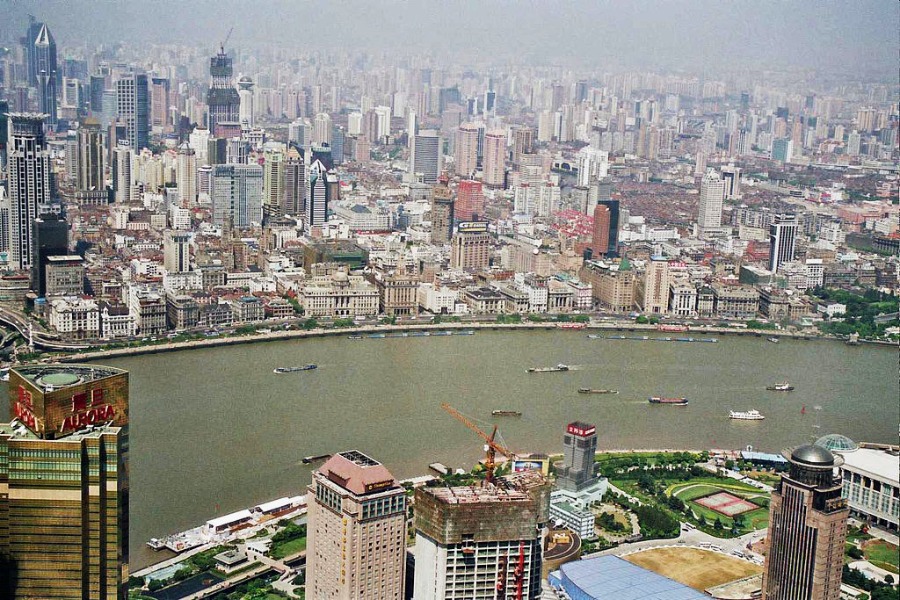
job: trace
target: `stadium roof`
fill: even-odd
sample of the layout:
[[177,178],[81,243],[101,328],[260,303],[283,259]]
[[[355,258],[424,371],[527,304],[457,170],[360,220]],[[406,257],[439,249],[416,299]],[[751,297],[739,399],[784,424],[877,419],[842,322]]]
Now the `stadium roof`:
[[[567,563],[561,566],[559,571],[553,574],[570,596],[591,598],[595,600],[708,600],[709,596],[668,578],[633,564],[614,556],[603,556],[595,558]],[[576,589],[584,595],[577,596],[572,594]]]

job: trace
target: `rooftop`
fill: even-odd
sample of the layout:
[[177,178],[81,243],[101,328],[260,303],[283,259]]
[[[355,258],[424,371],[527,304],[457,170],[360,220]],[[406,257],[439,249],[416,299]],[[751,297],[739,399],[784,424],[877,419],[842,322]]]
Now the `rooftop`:
[[599,600],[701,600],[710,598],[704,594],[675,581],[614,556],[601,557],[567,563],[552,575],[562,581],[564,588],[576,588],[584,594],[577,597]]
[[900,454],[896,450],[890,451],[883,449],[861,447],[856,451],[840,453],[844,460],[843,468],[855,471],[863,471],[881,480],[891,482],[895,486],[900,486]]
[[397,487],[397,482],[385,466],[377,461],[356,450],[342,452],[334,455],[322,465],[318,472],[325,478],[354,494],[362,495]]
[[111,367],[81,364],[55,364],[53,365],[38,365],[13,367],[10,372],[17,374],[45,392],[76,385],[91,381],[99,380],[125,373],[128,371]]

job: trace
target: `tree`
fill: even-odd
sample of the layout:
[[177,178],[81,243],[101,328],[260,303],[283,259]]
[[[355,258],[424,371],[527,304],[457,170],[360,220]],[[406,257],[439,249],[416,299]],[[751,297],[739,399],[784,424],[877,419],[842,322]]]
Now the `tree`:
[[717,516],[713,526],[715,530],[722,530],[723,528],[723,524],[720,518],[718,517]]

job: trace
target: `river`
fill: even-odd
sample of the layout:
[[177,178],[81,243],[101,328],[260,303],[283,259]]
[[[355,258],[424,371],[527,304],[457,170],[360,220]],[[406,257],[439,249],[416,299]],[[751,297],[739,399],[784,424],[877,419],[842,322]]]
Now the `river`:
[[[130,372],[131,562],[134,570],[163,557],[144,547],[146,540],[201,524],[209,518],[284,495],[304,494],[311,468],[300,461],[304,456],[356,448],[383,462],[397,478],[425,474],[431,461],[470,468],[481,455],[481,440],[439,407],[443,401],[484,423],[497,422],[508,447],[516,451],[561,452],[564,424],[575,419],[597,424],[600,448],[741,448],[749,444],[763,451],[775,451],[833,431],[859,441],[896,443],[900,418],[897,348],[785,339],[776,345],[755,337],[719,336],[719,344],[587,339],[584,331],[535,331],[531,332],[479,332],[472,336],[352,340],[342,337],[274,342],[132,357],[105,361]],[[648,395],[689,396],[687,407],[647,404]],[[730,421],[727,411],[757,409],[767,417],[764,421]],[[526,374],[526,368],[561,363],[575,367],[567,373]],[[274,375],[273,367],[318,363],[316,371]],[[797,389],[790,393],[767,392],[764,387],[787,378]],[[578,387],[619,389],[619,395],[578,395]],[[491,418],[491,409],[521,410],[524,416]]]

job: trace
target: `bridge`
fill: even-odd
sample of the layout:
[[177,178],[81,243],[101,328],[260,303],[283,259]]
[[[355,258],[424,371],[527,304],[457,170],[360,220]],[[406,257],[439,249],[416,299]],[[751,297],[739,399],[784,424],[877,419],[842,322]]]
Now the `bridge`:
[[[18,313],[4,306],[0,306],[0,323],[3,323],[17,330],[20,335],[27,340],[30,340],[34,347],[39,347],[46,350],[73,351],[88,349],[89,345],[69,343],[59,339],[57,335],[37,330],[35,330],[33,324],[28,320]],[[3,339],[5,343],[10,335]]]

